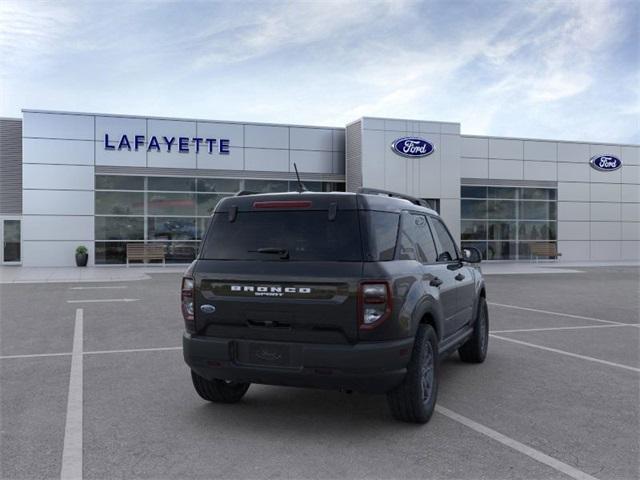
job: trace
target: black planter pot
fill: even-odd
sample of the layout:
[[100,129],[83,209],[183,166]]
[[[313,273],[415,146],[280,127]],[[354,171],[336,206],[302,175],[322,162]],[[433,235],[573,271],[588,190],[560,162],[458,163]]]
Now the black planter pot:
[[88,254],[86,253],[84,254],[76,254],[75,257],[76,261],[76,265],[79,267],[86,267],[88,260]]

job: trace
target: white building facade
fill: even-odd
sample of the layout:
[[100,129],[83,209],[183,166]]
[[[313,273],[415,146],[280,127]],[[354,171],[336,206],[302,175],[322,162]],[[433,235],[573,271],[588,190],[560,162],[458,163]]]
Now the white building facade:
[[[461,135],[460,124],[365,117],[342,128],[229,122],[24,110],[22,119],[0,120],[2,129],[0,155],[0,234],[4,241],[2,263],[29,266],[73,266],[75,248],[83,244],[89,249],[89,265],[125,264],[127,243],[155,243],[164,245],[168,262],[187,263],[195,256],[210,215],[219,199],[241,190],[261,192],[287,191],[295,177],[294,162],[310,191],[354,191],[361,187],[381,188],[425,199],[439,211],[461,244],[477,246],[487,260],[528,260],[538,257],[541,243],[562,254],[558,261],[640,260],[640,146]],[[395,142],[406,137],[431,145],[430,154],[411,157],[391,148]],[[622,164],[604,171],[592,167],[591,160],[604,155]]]

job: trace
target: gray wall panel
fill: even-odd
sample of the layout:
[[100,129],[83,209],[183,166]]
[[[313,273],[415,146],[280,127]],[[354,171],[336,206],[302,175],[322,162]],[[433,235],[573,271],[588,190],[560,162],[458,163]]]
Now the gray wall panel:
[[90,115],[31,112],[23,112],[24,128],[23,134],[25,137],[40,138],[51,138],[85,140],[94,140],[94,117]]
[[20,215],[22,212],[22,121],[18,119],[0,119],[0,214],[15,215]]
[[[40,138],[22,138],[23,150],[23,163],[28,164],[82,165],[94,165],[94,159],[96,142],[83,140],[42,139]],[[102,148],[102,142],[98,145]]]
[[363,186],[362,153],[363,121],[356,122],[346,127],[346,163],[345,167],[346,175],[346,191],[352,192]]
[[245,147],[262,148],[285,149],[289,149],[289,128],[287,127],[260,125],[245,125]]
[[333,151],[333,132],[331,129],[309,128],[302,128],[292,127],[290,130],[290,148],[296,150],[310,150]]

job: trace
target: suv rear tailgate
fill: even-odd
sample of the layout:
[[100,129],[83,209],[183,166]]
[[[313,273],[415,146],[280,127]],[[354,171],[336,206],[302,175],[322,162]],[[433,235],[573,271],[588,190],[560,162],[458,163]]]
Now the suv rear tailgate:
[[[362,262],[337,262],[214,260],[199,260],[193,274],[196,284],[195,321],[198,334],[229,338],[320,343],[352,343],[357,341],[357,291],[363,268]],[[203,305],[214,306],[215,312],[210,308],[201,309]]]

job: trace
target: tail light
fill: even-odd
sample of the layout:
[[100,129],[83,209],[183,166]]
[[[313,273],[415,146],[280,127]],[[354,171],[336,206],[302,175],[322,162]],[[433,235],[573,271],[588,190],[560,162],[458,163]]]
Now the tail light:
[[195,332],[194,309],[194,279],[187,277],[182,278],[181,295],[181,309],[185,324],[185,327],[188,332]]
[[388,282],[369,282],[360,284],[358,297],[359,315],[359,328],[363,330],[367,330],[375,328],[389,317],[392,309],[392,298],[390,288]]

